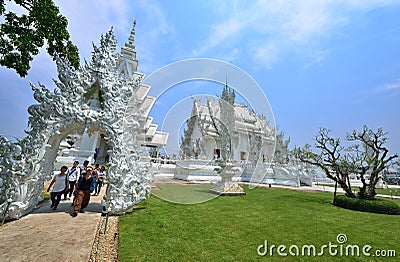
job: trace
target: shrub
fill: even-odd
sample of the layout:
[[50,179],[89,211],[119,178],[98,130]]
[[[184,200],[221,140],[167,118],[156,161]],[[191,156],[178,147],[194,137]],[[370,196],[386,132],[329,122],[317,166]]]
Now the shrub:
[[368,200],[356,198],[350,198],[343,195],[337,195],[335,203],[336,206],[352,210],[384,214],[400,215],[400,206],[396,203],[394,201],[382,199],[378,199]]

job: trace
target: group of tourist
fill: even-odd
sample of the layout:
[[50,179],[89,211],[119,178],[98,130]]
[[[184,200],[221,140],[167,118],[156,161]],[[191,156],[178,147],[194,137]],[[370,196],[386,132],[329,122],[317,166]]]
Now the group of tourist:
[[89,162],[87,159],[79,168],[79,162],[75,161],[70,169],[66,166],[61,166],[60,173],[54,176],[47,190],[48,193],[53,185],[53,188],[51,194],[51,209],[56,210],[64,194],[64,200],[70,199],[74,195],[73,203],[71,205],[73,208],[72,216],[77,216],[78,212],[84,213],[83,209],[87,207],[90,200],[91,193],[94,192],[93,196],[99,195],[105,179],[106,175],[105,167],[98,164],[95,165],[95,167],[89,166]]

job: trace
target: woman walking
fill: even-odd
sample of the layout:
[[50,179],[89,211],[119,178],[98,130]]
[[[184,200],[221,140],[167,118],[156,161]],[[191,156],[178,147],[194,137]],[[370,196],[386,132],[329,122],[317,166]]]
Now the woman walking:
[[90,187],[93,182],[93,178],[91,175],[92,171],[92,167],[88,166],[86,170],[86,173],[81,175],[77,184],[75,187],[74,193],[76,196],[74,202],[74,209],[72,215],[74,217],[78,216],[78,212],[83,213],[84,213],[83,208],[86,208],[90,200]]
[[51,193],[51,202],[52,200],[51,209],[56,210],[59,203],[60,203],[62,195],[66,192],[68,192],[67,179],[66,172],[68,168],[66,167],[68,166],[62,166],[60,170],[60,174],[54,176],[54,177],[49,186],[47,190],[48,193],[53,185],[53,189]]

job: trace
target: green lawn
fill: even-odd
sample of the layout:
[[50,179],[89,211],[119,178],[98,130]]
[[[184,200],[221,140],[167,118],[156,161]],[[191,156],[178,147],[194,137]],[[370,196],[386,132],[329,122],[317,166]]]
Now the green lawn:
[[[149,201],[143,203],[132,213],[119,218],[120,239],[119,256],[120,261],[250,261],[261,259],[297,260],[300,258],[291,256],[283,257],[278,256],[275,249],[271,257],[269,253],[264,257],[257,255],[257,248],[267,240],[269,245],[284,245],[288,248],[283,252],[288,253],[288,249],[292,244],[300,247],[300,255],[302,245],[315,245],[318,253],[323,244],[338,244],[336,238],[338,234],[346,234],[348,240],[343,246],[350,244],[362,247],[367,244],[372,246],[371,254],[377,249],[396,250],[396,255],[400,256],[399,242],[400,226],[400,216],[394,216],[359,212],[339,208],[332,205],[332,193],[315,193],[269,188],[257,188],[252,190],[246,189],[247,196],[233,197],[219,197],[203,203],[194,205],[183,205],[171,203],[152,196]],[[337,256],[335,260],[360,261],[370,261],[377,257],[366,257],[362,255],[358,257]],[[325,258],[318,257],[300,256],[301,261],[317,261],[333,259],[325,248]],[[171,185],[163,185],[178,194],[182,187]],[[390,261],[395,259],[385,258]]]
[[177,184],[173,185],[169,184],[159,184],[157,187],[158,189],[152,191],[153,195],[159,198],[167,200],[171,202],[182,204],[192,204],[206,202],[218,196],[213,194],[208,193],[211,188],[211,184]]

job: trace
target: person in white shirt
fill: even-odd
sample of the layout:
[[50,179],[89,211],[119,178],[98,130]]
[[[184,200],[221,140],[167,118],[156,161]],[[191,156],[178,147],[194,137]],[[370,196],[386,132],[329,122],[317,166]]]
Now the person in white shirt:
[[67,177],[66,172],[68,168],[66,167],[68,166],[62,166],[60,170],[60,174],[54,176],[54,177],[49,186],[47,190],[48,193],[53,185],[53,189],[51,193],[51,202],[52,200],[51,209],[56,210],[59,203],[60,203],[62,194],[67,190],[68,190],[67,181]]
[[83,177],[86,173],[86,170],[88,166],[89,162],[90,161],[86,160],[82,163],[84,164],[80,167],[80,173]]
[[68,183],[69,189],[64,195],[64,200],[66,200],[66,197],[69,192],[69,198],[71,198],[75,185],[78,180],[80,176],[80,168],[78,167],[79,163],[78,161],[74,161],[73,165],[70,169],[69,167],[67,174],[68,174]]
[[100,169],[97,173],[97,182],[95,190],[95,195],[99,195],[100,191],[104,181],[106,174],[105,167],[103,166],[102,165]]

